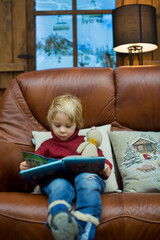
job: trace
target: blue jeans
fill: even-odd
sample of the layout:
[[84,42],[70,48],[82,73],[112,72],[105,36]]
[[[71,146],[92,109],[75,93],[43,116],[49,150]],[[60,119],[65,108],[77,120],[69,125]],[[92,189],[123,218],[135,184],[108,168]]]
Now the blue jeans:
[[71,207],[73,205],[73,201],[76,197],[76,204],[75,211],[82,213],[82,215],[88,214],[92,216],[98,220],[99,222],[100,217],[102,204],[101,201],[101,194],[104,192],[105,188],[105,183],[97,174],[87,173],[82,173],[75,177],[74,184],[73,184],[69,181],[65,179],[61,178],[58,178],[53,180],[47,185],[43,186],[42,191],[44,193],[49,196],[49,205],[54,202],[58,200],[62,200],[66,201]]

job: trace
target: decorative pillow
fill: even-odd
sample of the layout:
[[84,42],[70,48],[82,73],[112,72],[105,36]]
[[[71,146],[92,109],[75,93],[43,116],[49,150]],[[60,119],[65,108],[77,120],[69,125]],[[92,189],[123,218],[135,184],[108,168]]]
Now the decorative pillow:
[[[119,192],[122,190],[119,190],[115,174],[115,170],[114,168],[112,154],[110,142],[107,132],[107,131],[111,131],[110,130],[111,125],[103,125],[96,128],[102,133],[102,138],[103,140],[101,145],[100,148],[103,152],[104,156],[111,162],[113,166],[111,175],[110,176],[106,181],[106,188],[105,192]],[[41,143],[48,139],[52,137],[51,134],[51,132],[41,132],[33,131],[32,134],[34,139],[33,140],[33,141],[35,145],[35,151],[41,144]],[[86,134],[90,128],[85,128],[87,129],[82,129],[79,131],[79,135],[86,135]]]
[[123,182],[124,192],[160,192],[160,132],[142,132],[136,131],[132,132],[124,131],[116,132],[109,131],[109,135],[115,154],[120,172]]
[[32,141],[35,146],[35,151],[38,149],[43,142],[51,138],[52,138],[51,132],[44,132],[32,131],[32,135],[33,137]]

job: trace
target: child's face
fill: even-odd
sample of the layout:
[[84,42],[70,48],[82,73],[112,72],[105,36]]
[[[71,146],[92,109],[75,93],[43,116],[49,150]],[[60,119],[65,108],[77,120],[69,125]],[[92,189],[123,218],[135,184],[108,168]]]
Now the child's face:
[[76,129],[76,124],[75,122],[71,122],[71,121],[67,115],[63,113],[57,113],[53,119],[52,122],[52,129],[56,137],[57,137],[61,140],[66,140],[71,137],[74,133]]

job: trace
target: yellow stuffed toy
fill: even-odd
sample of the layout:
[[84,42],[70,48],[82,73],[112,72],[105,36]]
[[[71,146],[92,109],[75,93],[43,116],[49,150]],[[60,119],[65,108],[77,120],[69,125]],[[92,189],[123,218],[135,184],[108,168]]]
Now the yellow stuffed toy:
[[90,157],[98,156],[98,150],[97,148],[101,145],[102,141],[102,135],[100,131],[95,128],[97,127],[91,127],[91,129],[87,132],[86,137],[86,141],[80,144],[78,148],[77,149],[77,153],[81,154],[83,156],[92,156]]

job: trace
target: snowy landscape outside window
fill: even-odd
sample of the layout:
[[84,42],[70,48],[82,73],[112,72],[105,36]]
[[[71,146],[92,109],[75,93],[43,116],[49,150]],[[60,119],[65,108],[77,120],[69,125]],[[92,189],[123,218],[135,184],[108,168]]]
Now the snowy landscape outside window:
[[75,67],[108,67],[115,68],[116,64],[116,55],[113,49],[112,19],[112,11],[115,7],[115,0],[63,0],[35,0],[35,15],[36,37],[36,69],[39,70],[52,68]]

